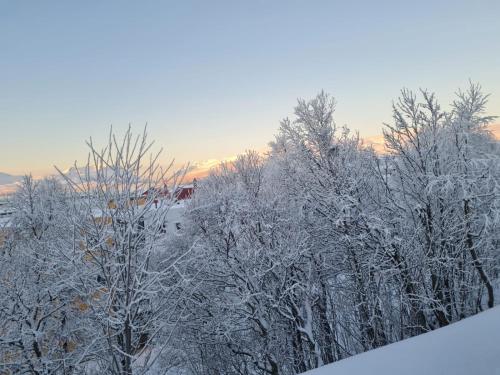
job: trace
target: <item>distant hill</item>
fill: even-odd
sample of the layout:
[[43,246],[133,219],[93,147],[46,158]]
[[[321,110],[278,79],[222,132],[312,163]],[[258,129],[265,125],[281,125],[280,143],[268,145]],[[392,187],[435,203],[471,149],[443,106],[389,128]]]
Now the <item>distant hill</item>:
[[13,184],[20,181],[22,178],[22,176],[18,176],[12,175],[6,173],[0,172],[0,185]]
[[6,173],[0,172],[0,196],[7,194],[13,193],[16,189],[16,183],[20,182],[22,178],[22,176],[11,175]]

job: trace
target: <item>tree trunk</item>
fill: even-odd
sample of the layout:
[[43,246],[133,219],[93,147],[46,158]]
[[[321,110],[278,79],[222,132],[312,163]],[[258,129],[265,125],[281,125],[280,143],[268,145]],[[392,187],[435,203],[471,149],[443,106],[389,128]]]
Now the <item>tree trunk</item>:
[[488,307],[491,308],[494,306],[494,295],[493,288],[489,279],[484,270],[481,262],[474,247],[472,235],[470,229],[470,224],[468,218],[470,214],[469,200],[464,200],[464,211],[466,223],[467,230],[466,239],[466,243],[472,258],[474,266],[487,290],[488,296]]

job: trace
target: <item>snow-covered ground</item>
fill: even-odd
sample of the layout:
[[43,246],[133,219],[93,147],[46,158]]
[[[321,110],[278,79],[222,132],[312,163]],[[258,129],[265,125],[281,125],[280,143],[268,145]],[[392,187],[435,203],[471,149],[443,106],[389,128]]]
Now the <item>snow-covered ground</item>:
[[348,358],[338,362],[304,373],[308,375],[364,375],[369,374],[394,375],[500,375],[500,306],[441,329]]

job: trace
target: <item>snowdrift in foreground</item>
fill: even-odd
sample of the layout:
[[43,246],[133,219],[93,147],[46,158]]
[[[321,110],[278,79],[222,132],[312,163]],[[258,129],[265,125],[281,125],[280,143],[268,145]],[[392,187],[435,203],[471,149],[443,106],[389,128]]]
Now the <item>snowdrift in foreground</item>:
[[500,306],[443,328],[374,350],[360,354],[338,362],[304,373],[304,375],[364,375],[369,374],[392,375],[446,375],[450,374],[457,375],[493,375],[500,374]]

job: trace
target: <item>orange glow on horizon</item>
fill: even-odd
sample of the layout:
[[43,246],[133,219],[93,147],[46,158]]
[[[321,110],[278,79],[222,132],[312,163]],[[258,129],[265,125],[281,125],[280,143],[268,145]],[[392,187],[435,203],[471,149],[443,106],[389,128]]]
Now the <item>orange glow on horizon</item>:
[[208,176],[211,170],[219,165],[224,162],[231,162],[236,160],[237,156],[231,156],[223,159],[209,159],[202,161],[196,162],[191,164],[190,167],[183,180],[187,183],[191,181],[196,178],[196,179],[200,179]]
[[[213,168],[224,162],[231,162],[236,160],[237,156],[230,156],[222,159],[209,159],[191,163],[189,168],[183,179],[182,183],[191,183],[195,179],[201,179],[208,176]],[[374,136],[364,137],[363,139],[367,144],[372,146],[377,153],[381,154],[386,153],[383,135],[376,135]],[[0,196],[13,193],[17,188],[17,183],[0,185]],[[488,125],[488,129],[496,139],[500,141],[500,123],[496,124]],[[48,173],[44,175],[36,176],[35,179],[40,179],[55,173]],[[258,153],[264,154],[264,150]]]
[[[373,136],[365,137],[363,139],[367,144],[372,146],[375,151],[380,154],[386,153],[385,144],[383,135],[377,135]],[[495,139],[500,141],[500,123],[496,124],[492,124],[487,127],[488,131],[490,131]]]

